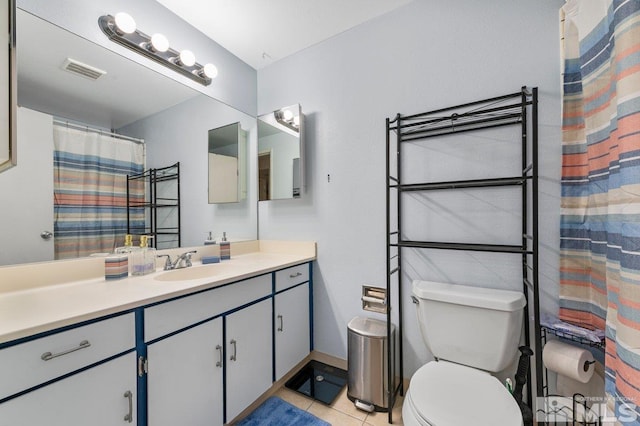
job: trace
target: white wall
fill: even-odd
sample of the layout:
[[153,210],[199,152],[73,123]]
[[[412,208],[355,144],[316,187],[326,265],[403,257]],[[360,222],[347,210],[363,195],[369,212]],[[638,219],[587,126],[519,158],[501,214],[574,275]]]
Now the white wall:
[[[398,113],[411,114],[518,91],[522,85],[538,86],[540,91],[540,196],[541,276],[543,305],[553,312],[556,308],[558,273],[560,141],[560,96],[558,10],[563,3],[559,0],[541,2],[502,0],[487,2],[460,0],[441,2],[417,0],[404,7],[282,60],[258,72],[258,113],[299,102],[306,116],[306,172],[307,190],[303,199],[259,202],[259,235],[261,239],[317,240],[318,260],[314,269],[316,349],[346,359],[346,326],[353,316],[367,314],[360,307],[361,284],[385,286],[385,119]],[[410,281],[413,277],[451,279],[464,281],[479,280],[481,285],[520,286],[518,266],[505,259],[497,261],[479,253],[471,257],[458,253],[437,253],[415,252],[408,256],[404,287],[405,377],[431,357],[421,341],[410,299]],[[463,149],[458,155],[475,155]]]
[[255,239],[257,235],[257,193],[255,184],[249,186],[247,197],[238,203],[216,204],[208,204],[208,131],[235,122],[240,122],[242,129],[248,132],[248,182],[257,182],[257,119],[204,96],[199,96],[120,129],[122,133],[145,139],[147,167],[165,167],[180,161],[181,219],[182,246],[202,245],[211,230],[214,236],[221,236],[224,231],[230,240],[245,239]]

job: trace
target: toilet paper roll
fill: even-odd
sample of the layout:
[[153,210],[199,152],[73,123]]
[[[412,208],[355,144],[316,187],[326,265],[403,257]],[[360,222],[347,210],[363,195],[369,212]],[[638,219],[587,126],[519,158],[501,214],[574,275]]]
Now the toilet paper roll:
[[544,345],[542,360],[546,368],[559,374],[573,379],[586,384],[592,377],[594,370],[594,359],[592,354],[587,350],[558,341],[554,340],[550,340]]

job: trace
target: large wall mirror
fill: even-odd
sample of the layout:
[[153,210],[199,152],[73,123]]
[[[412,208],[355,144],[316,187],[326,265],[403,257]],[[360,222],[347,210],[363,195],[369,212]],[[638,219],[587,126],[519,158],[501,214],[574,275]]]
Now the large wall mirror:
[[[53,260],[53,238],[46,238],[53,229],[53,120],[66,120],[82,127],[103,129],[144,140],[146,168],[159,168],[180,162],[182,246],[200,246],[211,231],[215,236],[226,232],[231,240],[257,239],[257,199],[255,163],[251,160],[247,176],[246,198],[232,204],[208,204],[208,161],[204,153],[208,148],[208,131],[235,122],[247,131],[249,159],[257,156],[257,124],[255,118],[181,84],[174,80],[52,24],[23,10],[17,9],[17,50],[18,144],[21,153],[18,165],[0,174],[0,190],[4,197],[3,212],[0,222],[0,265]],[[69,60],[107,72],[96,80],[72,73],[62,68]]]
[[301,197],[304,189],[304,118],[300,105],[294,104],[258,117],[258,189],[260,201],[297,198]]

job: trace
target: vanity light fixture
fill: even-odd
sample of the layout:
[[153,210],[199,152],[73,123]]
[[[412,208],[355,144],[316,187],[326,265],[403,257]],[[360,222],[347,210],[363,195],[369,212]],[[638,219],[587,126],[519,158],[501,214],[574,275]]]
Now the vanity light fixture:
[[292,121],[294,116],[292,111],[290,110],[284,110],[283,115],[283,119],[286,121],[290,122]]
[[299,116],[295,115],[291,110],[287,109],[280,110],[274,111],[274,116],[277,122],[296,132],[299,132],[300,119]]
[[135,32],[136,28],[136,24],[134,18],[127,14],[123,12],[119,12],[114,16],[115,29],[117,33],[122,35],[127,34],[131,34]]
[[205,64],[203,68],[200,72],[208,77],[212,79],[216,77],[218,75],[218,71],[216,66],[212,64],[208,63],[209,64]]
[[137,29],[135,20],[129,15],[121,11],[114,16],[110,15],[101,16],[98,21],[100,28],[111,40],[139,53],[176,71],[206,86],[217,76],[218,71],[215,65],[208,63],[204,65],[197,63],[194,53],[189,50],[178,51],[170,47],[167,39],[164,35],[157,33],[151,37]]
[[169,43],[167,38],[163,35],[159,33],[155,33],[157,34],[152,35],[150,42],[145,46],[148,50],[152,50],[152,51],[164,53],[169,49]]

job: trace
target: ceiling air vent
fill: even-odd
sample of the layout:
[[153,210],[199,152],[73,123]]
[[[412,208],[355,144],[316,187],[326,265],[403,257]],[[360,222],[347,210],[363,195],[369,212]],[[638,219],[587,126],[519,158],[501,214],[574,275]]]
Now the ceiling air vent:
[[63,64],[62,68],[67,71],[75,74],[92,80],[96,80],[101,76],[106,74],[106,71],[96,68],[78,61],[71,58],[67,58]]

